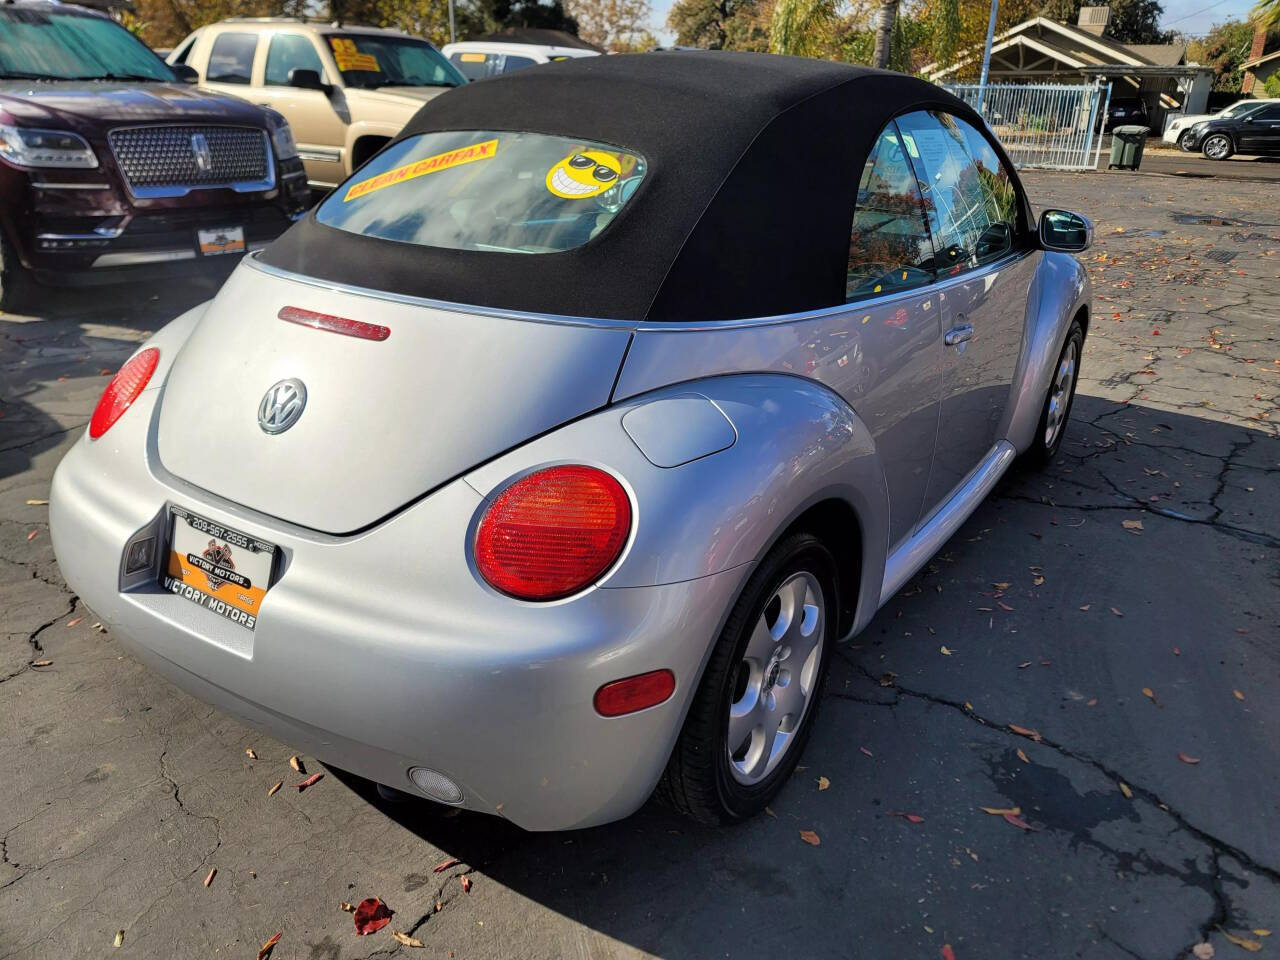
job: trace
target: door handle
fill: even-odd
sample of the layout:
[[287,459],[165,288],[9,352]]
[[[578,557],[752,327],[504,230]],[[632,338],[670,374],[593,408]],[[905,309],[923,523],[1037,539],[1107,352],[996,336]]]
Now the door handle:
[[944,341],[947,346],[954,346],[968,341],[972,338],[974,331],[972,324],[962,324],[952,328],[945,333]]

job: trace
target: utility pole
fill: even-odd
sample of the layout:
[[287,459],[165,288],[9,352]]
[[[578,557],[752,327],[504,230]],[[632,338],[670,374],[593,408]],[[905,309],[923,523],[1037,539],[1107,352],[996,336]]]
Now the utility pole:
[[456,42],[455,0],[448,0],[449,25],[450,43]]
[[991,0],[988,28],[984,50],[976,110],[981,114],[988,79],[991,54],[998,9],[998,0]]

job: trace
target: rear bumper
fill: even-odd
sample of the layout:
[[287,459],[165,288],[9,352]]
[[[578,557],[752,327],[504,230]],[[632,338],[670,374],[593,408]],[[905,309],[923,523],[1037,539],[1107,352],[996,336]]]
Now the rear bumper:
[[[137,657],[189,692],[329,764],[414,793],[408,770],[421,765],[441,772],[462,786],[464,807],[505,817],[527,830],[582,828],[627,816],[645,801],[661,775],[712,643],[750,565],[695,580],[655,587],[595,588],[559,604],[524,604],[495,594],[472,574],[463,544],[482,498],[464,481],[454,482],[372,530],[351,538],[320,536],[252,514],[166,475],[155,456],[153,409],[158,388],[152,388],[99,442],[81,438],[58,467],[51,494],[51,535],[65,580]],[[150,583],[126,592],[120,589],[121,558],[126,542],[171,505],[181,505],[282,548],[282,572],[263,602],[256,630],[251,632]],[[606,720],[592,708],[593,693],[605,682],[663,667],[674,670],[678,689],[666,703],[628,716]]]

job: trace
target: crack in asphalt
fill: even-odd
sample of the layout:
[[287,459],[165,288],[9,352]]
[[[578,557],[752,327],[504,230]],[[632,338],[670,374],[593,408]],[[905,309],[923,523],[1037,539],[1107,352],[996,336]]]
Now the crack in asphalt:
[[5,683],[29,671],[40,653],[45,651],[38,637],[46,630],[55,625],[64,618],[74,613],[79,601],[79,597],[68,592],[69,596],[67,610],[46,621],[28,634],[27,641],[33,649],[33,654],[23,666],[16,671],[0,678],[0,684]]
[[[1211,863],[1210,888],[1215,910],[1200,927],[1204,941],[1214,929],[1230,926],[1233,913],[1231,901],[1222,884],[1221,857],[1227,856],[1275,885],[1280,886],[1280,870],[1260,862],[1247,852],[1193,824],[1184,815],[1167,803],[1152,789],[1142,786],[1102,761],[1041,735],[1035,742],[1071,760],[1091,767],[1111,781],[1125,783],[1134,795],[1168,815],[1179,828],[1209,849]],[[964,703],[924,691],[902,687],[895,679],[891,688],[897,696],[891,700],[877,700],[843,692],[830,692],[826,695],[874,706],[894,708],[902,695],[956,711],[974,723],[1020,742],[1026,738],[983,716]],[[842,648],[837,648],[842,660],[867,680],[879,685],[881,680]],[[1183,960],[1191,955],[1193,943],[1182,950],[1174,960]],[[1176,876],[1178,871],[1168,868]]]

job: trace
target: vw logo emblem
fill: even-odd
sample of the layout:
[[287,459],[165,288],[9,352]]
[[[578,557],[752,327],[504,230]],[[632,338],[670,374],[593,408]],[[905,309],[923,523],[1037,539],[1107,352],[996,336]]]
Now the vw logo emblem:
[[202,133],[197,132],[191,135],[191,146],[197,170],[201,173],[208,173],[212,170],[213,159],[207,139]]
[[258,422],[264,432],[271,435],[282,433],[294,425],[300,417],[305,407],[307,394],[304,384],[296,378],[290,378],[279,382],[270,387],[262,399],[258,413]]

